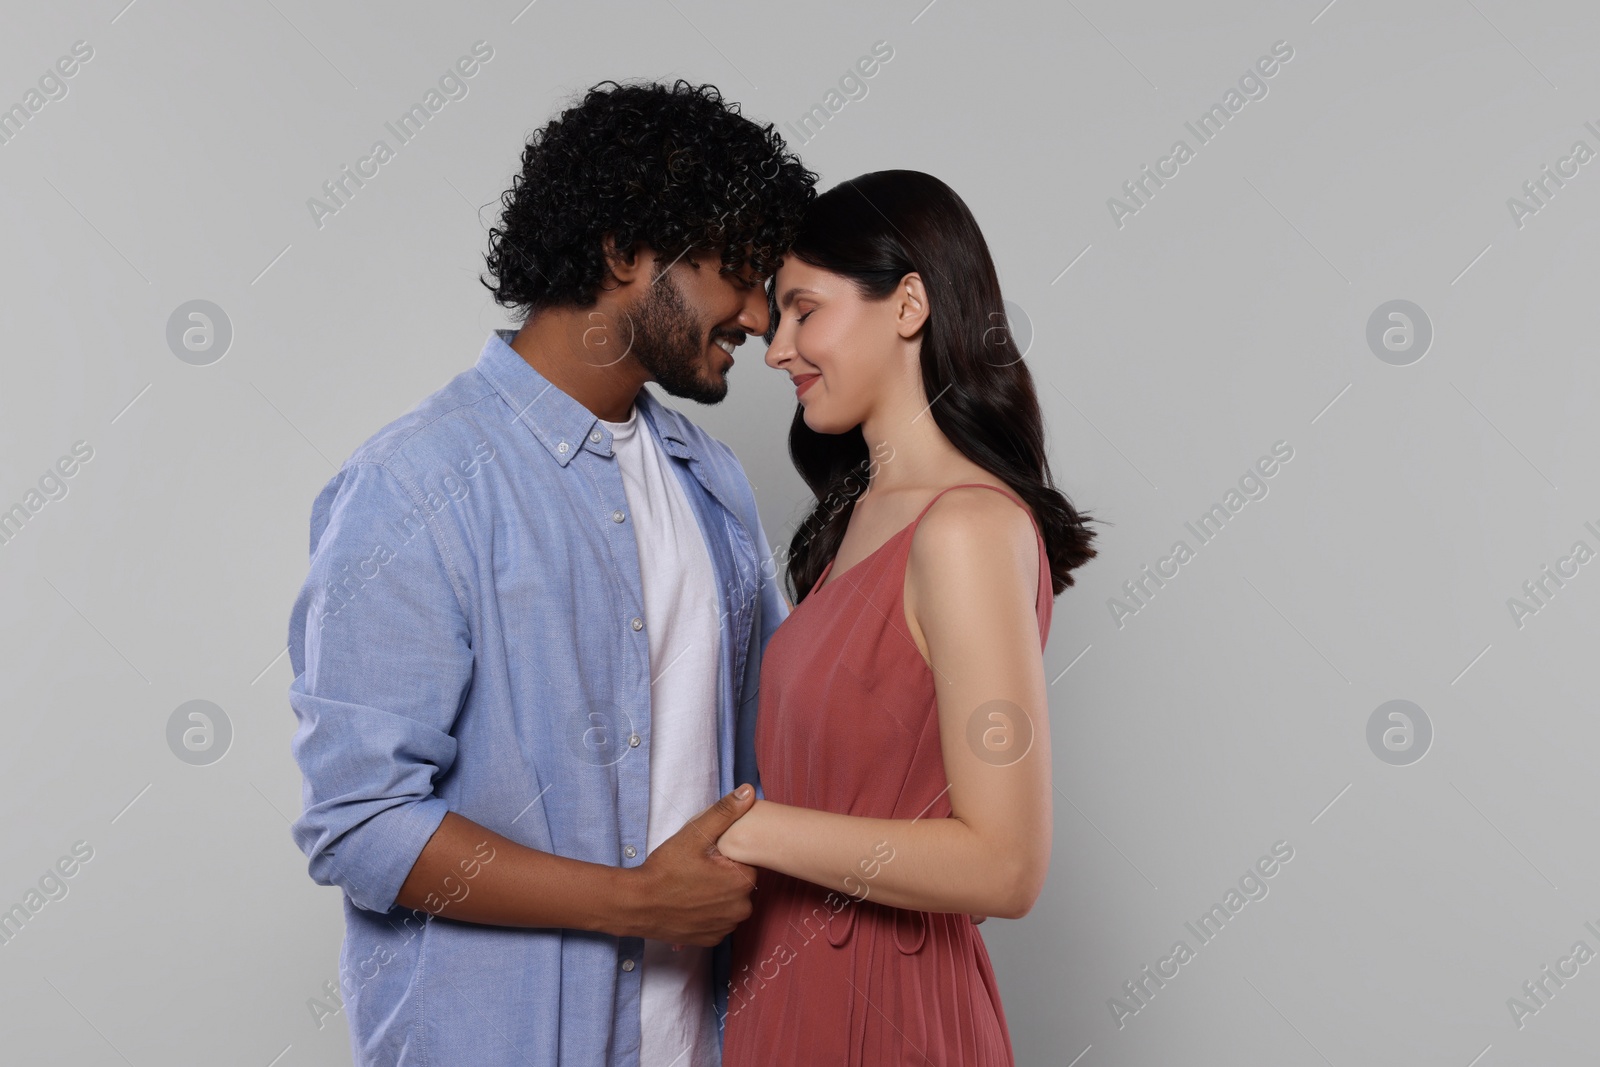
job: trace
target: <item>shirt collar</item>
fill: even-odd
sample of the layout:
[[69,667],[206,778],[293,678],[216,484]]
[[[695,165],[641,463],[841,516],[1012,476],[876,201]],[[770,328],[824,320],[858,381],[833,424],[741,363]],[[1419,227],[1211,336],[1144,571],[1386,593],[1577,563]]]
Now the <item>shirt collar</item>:
[[[510,346],[517,330],[496,328],[486,340],[475,367],[496,388],[511,409],[514,419],[523,423],[564,468],[582,448],[610,456],[612,433],[590,410],[550,382]],[[660,403],[646,388],[641,388],[634,402],[657,433],[667,454],[686,459],[699,459],[698,453],[689,445],[690,435],[682,428],[682,415]]]

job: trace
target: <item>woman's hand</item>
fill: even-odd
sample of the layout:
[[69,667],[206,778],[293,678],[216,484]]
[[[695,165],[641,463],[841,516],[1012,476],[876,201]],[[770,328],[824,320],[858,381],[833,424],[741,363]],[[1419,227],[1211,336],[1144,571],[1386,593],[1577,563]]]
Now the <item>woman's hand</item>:
[[755,833],[759,828],[759,819],[752,821],[752,817],[765,802],[758,798],[745,813],[728,827],[714,843],[718,852],[732,860],[754,866],[758,865],[753,857],[755,853]]

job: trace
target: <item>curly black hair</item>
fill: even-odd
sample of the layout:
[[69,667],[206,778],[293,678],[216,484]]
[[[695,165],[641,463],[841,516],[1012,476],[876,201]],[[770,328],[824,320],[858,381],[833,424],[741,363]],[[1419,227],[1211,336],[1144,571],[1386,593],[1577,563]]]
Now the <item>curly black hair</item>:
[[770,123],[762,126],[744,116],[711,85],[696,86],[680,79],[675,84],[602,82],[530,138],[522,154],[522,170],[501,200],[504,210],[500,226],[491,229],[486,264],[495,284],[480,278],[501,305],[518,310],[524,318],[543,307],[591,305],[608,272],[601,241],[608,233],[623,254],[647,246],[668,264],[688,250],[720,250],[723,273],[739,272],[747,262],[759,276],[774,273],[815,193],[816,175],[805,168]]

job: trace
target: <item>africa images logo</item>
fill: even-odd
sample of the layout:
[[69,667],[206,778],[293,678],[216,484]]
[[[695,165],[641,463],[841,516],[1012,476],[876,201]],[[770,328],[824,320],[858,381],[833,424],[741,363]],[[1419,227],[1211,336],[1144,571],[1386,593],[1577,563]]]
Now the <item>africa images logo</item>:
[[357,192],[380,173],[380,168],[397,157],[397,148],[408,144],[419,135],[430,119],[442,111],[448,102],[465,99],[470,90],[468,83],[494,56],[494,50],[485,40],[473,43],[470,56],[463,55],[437,79],[437,88],[429,86],[419,103],[414,103],[393,122],[385,122],[385,127],[396,140],[396,148],[381,138],[372,143],[369,154],[357,160],[353,171],[347,163],[334,178],[323,183],[322,190],[327,200],[311,197],[306,202],[313,222],[318,230],[324,227],[326,217],[335,215],[347,206]]

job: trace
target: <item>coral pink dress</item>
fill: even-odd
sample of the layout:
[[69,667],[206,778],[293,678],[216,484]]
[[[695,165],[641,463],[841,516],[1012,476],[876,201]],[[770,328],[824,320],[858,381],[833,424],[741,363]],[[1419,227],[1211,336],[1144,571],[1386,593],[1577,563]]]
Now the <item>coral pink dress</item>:
[[[876,903],[865,872],[847,895],[762,868],[758,875],[753,915],[735,931],[730,997],[724,1035],[723,1067],[888,1067],[901,1064],[946,1067],[1010,1067],[1015,1063],[995,977],[979,929],[966,914],[915,912]],[[764,796],[776,802],[863,817],[895,819],[944,818],[951,815],[932,673],[906,628],[903,602],[904,578],[913,533],[928,507],[916,520],[824,587],[833,563],[769,641],[761,667],[756,747]],[[1050,627],[1053,597],[1048,558],[1035,521],[1041,560],[1036,604],[1042,649]]]

